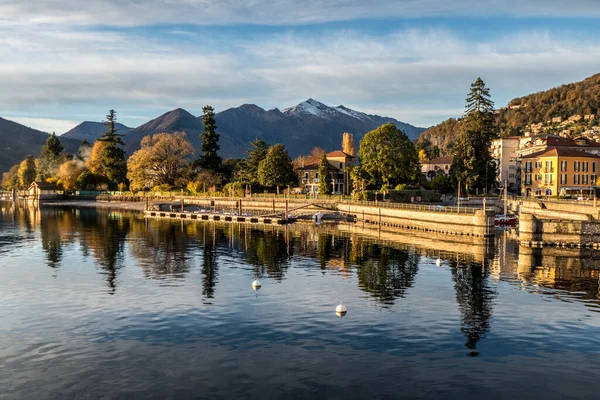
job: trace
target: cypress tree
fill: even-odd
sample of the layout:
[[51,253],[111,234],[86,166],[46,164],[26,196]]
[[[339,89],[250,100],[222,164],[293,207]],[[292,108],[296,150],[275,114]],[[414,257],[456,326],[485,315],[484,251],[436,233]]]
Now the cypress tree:
[[217,127],[216,124],[214,110],[211,106],[205,106],[203,109],[203,116],[202,118],[204,126],[204,131],[201,135],[202,141],[202,153],[197,163],[200,168],[210,170],[215,172],[220,170],[222,165],[222,160],[218,153],[220,148],[219,143],[219,134],[215,132]]
[[111,109],[107,115],[104,124],[107,128],[107,130],[103,137],[97,140],[105,143],[100,155],[100,159],[101,169],[104,173],[112,189],[116,189],[117,185],[125,182],[127,173],[127,164],[124,150],[120,146],[124,144],[121,138],[123,136],[116,133],[115,125],[116,121],[116,112]]
[[318,174],[319,172],[318,184],[318,188],[319,194],[326,195],[330,195],[332,192],[332,185],[330,181],[330,165],[325,154],[324,153],[319,163]]

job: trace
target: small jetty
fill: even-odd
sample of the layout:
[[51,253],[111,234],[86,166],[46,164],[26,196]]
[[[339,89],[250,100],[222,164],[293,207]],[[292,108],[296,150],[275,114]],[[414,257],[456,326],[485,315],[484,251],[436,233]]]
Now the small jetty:
[[203,221],[226,222],[249,224],[276,225],[285,225],[296,221],[296,217],[287,216],[283,213],[276,213],[264,214],[247,212],[241,213],[235,210],[229,211],[212,207],[201,207],[197,205],[179,204],[159,204],[149,208],[144,211],[145,216],[151,218],[177,220],[190,220]]

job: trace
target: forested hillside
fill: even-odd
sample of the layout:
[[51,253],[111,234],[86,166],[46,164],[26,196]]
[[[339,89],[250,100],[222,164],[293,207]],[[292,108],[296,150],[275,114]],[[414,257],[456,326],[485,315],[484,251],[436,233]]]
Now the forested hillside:
[[[521,135],[528,125],[548,121],[556,117],[568,118],[574,115],[583,115],[598,114],[600,107],[600,73],[579,82],[567,84],[545,91],[532,94],[511,100],[507,107],[500,108],[496,113],[496,120],[499,136]],[[452,144],[458,134],[460,127],[460,119],[452,118],[428,129],[421,134],[418,140],[426,145],[437,146],[443,155],[450,153]]]

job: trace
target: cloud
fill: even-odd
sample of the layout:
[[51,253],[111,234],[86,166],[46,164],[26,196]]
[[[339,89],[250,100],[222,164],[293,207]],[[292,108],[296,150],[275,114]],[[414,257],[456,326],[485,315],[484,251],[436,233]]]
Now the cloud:
[[368,34],[357,29],[318,30],[300,33],[295,29],[280,29],[265,34],[237,35],[225,38],[217,34],[182,35],[178,32],[197,33],[192,29],[154,27],[148,30],[87,28],[80,26],[39,26],[6,22],[0,24],[0,110],[16,117],[63,118],[70,122],[77,119],[101,120],[109,108],[117,109],[122,122],[134,126],[173,108],[183,107],[198,115],[203,105],[210,104],[219,110],[252,102],[266,108],[289,106],[310,97],[333,105],[342,104],[359,110],[393,117],[418,125],[431,125],[451,116],[459,116],[470,83],[479,75],[486,81],[498,106],[504,105],[512,98],[582,78],[597,72],[600,45],[596,39],[571,38],[548,31],[526,29],[475,41],[470,40],[449,29],[426,27],[419,29],[401,27],[385,34]]
[[158,24],[189,24],[218,25],[237,24],[297,25],[368,18],[405,18],[467,16],[515,16],[598,17],[600,13],[596,0],[575,0],[568,2],[556,0],[497,0],[484,3],[473,0],[450,1],[444,0],[369,0],[306,0],[302,1],[290,0],[187,0],[183,1],[167,0],[29,0],[25,1],[5,0],[0,2],[0,19],[15,20],[29,24],[53,24],[123,26],[140,26]]

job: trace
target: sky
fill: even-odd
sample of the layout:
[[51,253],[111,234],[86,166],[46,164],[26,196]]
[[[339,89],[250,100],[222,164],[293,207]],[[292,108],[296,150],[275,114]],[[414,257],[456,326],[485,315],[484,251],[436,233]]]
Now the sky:
[[84,120],[102,121],[110,108],[117,110],[119,121],[133,128],[179,106],[198,116],[207,103],[219,111],[246,103],[254,103],[266,109],[290,107],[311,97],[334,107],[341,104],[360,111],[392,117],[424,128],[462,114],[470,83],[480,76],[486,83],[498,108],[504,106],[513,98],[579,80],[600,72],[600,5],[597,0],[491,0],[487,1],[409,0],[270,0],[85,0],[0,0],[0,116],[43,131],[63,133]]

